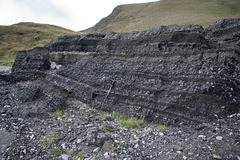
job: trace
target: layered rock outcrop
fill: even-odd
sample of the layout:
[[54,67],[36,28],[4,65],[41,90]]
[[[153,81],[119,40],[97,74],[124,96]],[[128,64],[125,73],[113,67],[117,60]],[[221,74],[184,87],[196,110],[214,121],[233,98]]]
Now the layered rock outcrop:
[[[240,38],[240,19],[225,19],[214,23],[205,29],[200,26],[188,25],[190,26],[179,26],[175,25],[158,27],[145,31],[125,33],[89,34],[85,35],[65,36],[53,40],[42,49],[34,49],[40,52],[37,56],[44,57],[49,56],[49,62],[44,58],[38,58],[32,53],[19,52],[13,67],[13,73],[8,77],[2,76],[2,83],[16,83],[23,80],[31,80],[33,84],[38,82],[38,84],[44,83],[45,87],[40,87],[40,92],[52,95],[58,92],[58,100],[63,95],[63,100],[69,97],[77,99],[94,107],[102,110],[113,111],[144,117],[149,121],[160,122],[174,125],[192,123],[199,123],[213,120],[234,113],[239,112],[240,100],[240,48],[239,44]],[[63,66],[58,70],[48,69],[50,65],[50,61]],[[48,86],[55,89],[45,91]],[[29,65],[36,60],[37,65]],[[34,76],[26,76],[30,73],[34,73]],[[39,96],[44,101],[44,94]],[[60,104],[55,103],[54,109]],[[59,103],[64,107],[64,102]],[[26,59],[23,64],[22,59]]]

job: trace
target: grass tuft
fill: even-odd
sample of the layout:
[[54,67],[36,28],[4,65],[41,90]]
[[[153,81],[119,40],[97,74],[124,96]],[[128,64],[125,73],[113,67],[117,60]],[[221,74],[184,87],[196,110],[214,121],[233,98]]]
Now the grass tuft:
[[57,116],[61,116],[62,115],[62,111],[59,109],[58,108],[55,112],[56,117]]
[[141,128],[141,124],[143,124],[144,120],[143,119],[137,120],[133,118],[132,118],[125,120],[121,121],[118,125],[121,127],[125,127],[129,129],[137,129]]
[[166,130],[167,128],[167,126],[163,124],[158,124],[158,128],[157,126],[158,130]]
[[50,149],[51,154],[53,154],[55,156],[60,156],[62,151],[61,149]]
[[106,115],[102,115],[104,114],[100,115],[99,115],[94,118],[98,119],[105,119],[106,117]]

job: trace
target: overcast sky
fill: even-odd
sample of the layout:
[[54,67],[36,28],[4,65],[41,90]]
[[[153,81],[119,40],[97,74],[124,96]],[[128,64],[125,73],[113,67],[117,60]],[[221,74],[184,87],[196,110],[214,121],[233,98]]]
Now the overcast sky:
[[159,0],[0,0],[0,25],[9,25],[21,22],[29,22],[44,23],[56,25],[76,31],[79,31],[91,27],[95,24],[101,19],[109,15],[116,6],[122,4],[136,3],[140,3],[157,1]]

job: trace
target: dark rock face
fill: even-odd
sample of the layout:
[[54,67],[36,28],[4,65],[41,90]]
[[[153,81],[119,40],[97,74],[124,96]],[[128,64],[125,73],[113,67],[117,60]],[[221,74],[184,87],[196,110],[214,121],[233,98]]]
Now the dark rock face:
[[[228,19],[226,20],[221,20],[204,29],[200,26],[188,25],[190,26],[179,26],[175,25],[167,26],[162,26],[146,31],[125,33],[92,34],[60,37],[52,41],[43,48],[38,48],[29,51],[29,55],[24,52],[19,52],[13,68],[14,74],[9,76],[24,78],[28,73],[19,71],[32,69],[45,70],[50,67],[49,55],[56,55],[60,54],[60,56],[51,56],[51,61],[65,65],[56,71],[49,70],[45,72],[35,71],[38,76],[32,81],[44,81],[46,86],[50,86],[56,89],[48,92],[53,94],[61,90],[60,96],[75,98],[94,107],[102,110],[113,111],[140,116],[144,116],[147,120],[175,125],[179,124],[196,123],[209,121],[235,113],[239,111],[240,99],[240,58],[239,35],[240,19]],[[30,99],[34,100],[35,96],[30,96],[26,94],[28,97],[20,97],[21,100]],[[78,54],[82,58],[76,58]],[[114,85],[111,87],[113,81],[115,81]],[[38,91],[37,87],[33,92]]]
[[33,49],[28,51],[19,51],[16,57],[16,59],[12,69],[13,72],[17,71],[26,70],[45,70],[49,69],[50,65],[49,56],[49,52],[45,48],[39,47],[37,47]]

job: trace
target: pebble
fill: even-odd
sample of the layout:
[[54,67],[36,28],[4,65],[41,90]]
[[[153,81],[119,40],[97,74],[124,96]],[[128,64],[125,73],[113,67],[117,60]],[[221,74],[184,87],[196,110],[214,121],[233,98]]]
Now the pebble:
[[100,151],[100,148],[98,147],[94,149],[93,152],[96,153]]
[[80,144],[82,141],[82,139],[78,139],[77,142],[77,144]]
[[224,138],[221,136],[217,136],[216,139],[220,141],[221,140]]
[[207,136],[201,135],[197,136],[200,138],[205,138]]
[[66,154],[64,154],[61,156],[62,160],[68,160],[69,158],[70,157]]

